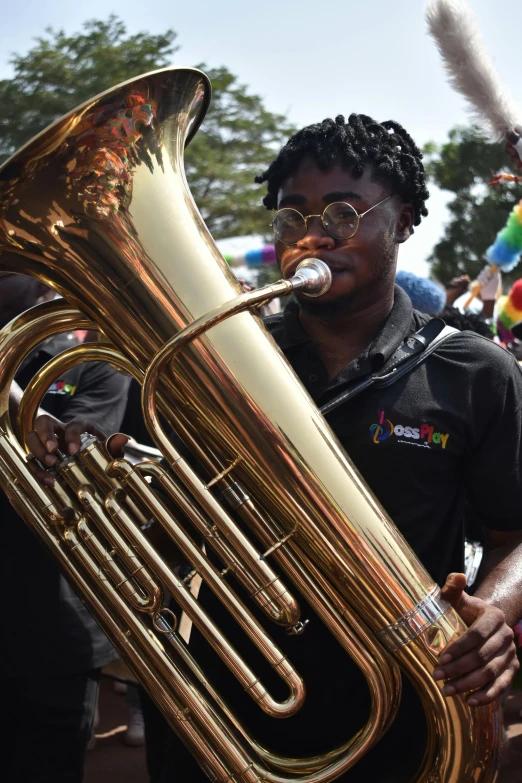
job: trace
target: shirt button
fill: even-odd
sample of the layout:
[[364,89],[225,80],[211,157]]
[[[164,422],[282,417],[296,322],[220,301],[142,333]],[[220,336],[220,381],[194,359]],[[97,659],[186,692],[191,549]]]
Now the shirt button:
[[315,383],[317,380],[317,375],[315,374],[311,374],[309,377],[309,381],[313,383]]

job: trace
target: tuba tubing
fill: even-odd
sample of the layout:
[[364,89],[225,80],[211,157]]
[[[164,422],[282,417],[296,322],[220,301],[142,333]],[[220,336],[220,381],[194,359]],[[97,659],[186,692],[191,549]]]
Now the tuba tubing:
[[[219,253],[193,201],[183,171],[183,151],[201,123],[211,95],[205,74],[189,68],[157,71],[122,84],[83,105],[36,137],[0,168],[0,271],[33,275],[49,284],[68,301],[39,308],[14,320],[0,335],[0,484],[21,516],[53,553],[153,699],[213,781],[328,783],[346,772],[371,748],[390,724],[399,700],[401,671],[415,684],[426,713],[428,740],[424,760],[415,778],[419,783],[494,782],[499,761],[500,713],[498,705],[470,709],[464,697],[445,698],[431,675],[441,649],[465,628],[457,614],[440,600],[440,592],[362,479],[257,316],[256,304],[298,285],[321,289],[312,259],[296,281],[285,281],[245,296]],[[177,615],[165,604],[164,585],[172,592],[176,606],[190,615],[260,707],[277,717],[295,712],[306,697],[301,676],[249,609],[252,599],[265,608],[265,614],[295,634],[307,633],[294,593],[301,593],[365,674],[372,699],[371,717],[356,737],[317,757],[289,759],[266,750],[239,722],[216,683],[210,683],[176,629]],[[24,436],[48,383],[72,363],[106,359],[143,382],[143,409],[150,431],[169,467],[110,459],[103,445],[86,438],[79,455],[58,465],[55,491],[38,486],[27,466]],[[272,698],[167,561],[149,540],[148,525],[153,520],[180,549],[290,688],[286,703]],[[81,323],[99,329],[106,342],[80,348],[45,367],[26,391],[17,435],[9,418],[8,389],[21,360],[40,340]],[[199,546],[201,533],[224,565],[219,572]],[[168,438],[158,420],[158,410],[177,441]],[[229,572],[240,575],[236,591],[226,582]],[[147,476],[170,498],[166,505]]]

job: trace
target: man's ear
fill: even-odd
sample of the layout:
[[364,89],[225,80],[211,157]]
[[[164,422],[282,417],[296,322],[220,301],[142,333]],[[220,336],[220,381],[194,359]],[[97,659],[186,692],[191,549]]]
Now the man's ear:
[[396,232],[396,244],[402,244],[412,235],[414,227],[414,209],[412,204],[403,204],[397,217]]

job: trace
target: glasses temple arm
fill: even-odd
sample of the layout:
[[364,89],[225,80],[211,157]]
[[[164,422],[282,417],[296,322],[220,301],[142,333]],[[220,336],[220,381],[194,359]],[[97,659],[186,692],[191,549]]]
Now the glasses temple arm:
[[360,219],[363,217],[375,208],[379,206],[387,201],[392,198],[394,194],[390,194],[390,195],[382,200],[376,204],[375,204],[369,208],[364,212],[358,215]]

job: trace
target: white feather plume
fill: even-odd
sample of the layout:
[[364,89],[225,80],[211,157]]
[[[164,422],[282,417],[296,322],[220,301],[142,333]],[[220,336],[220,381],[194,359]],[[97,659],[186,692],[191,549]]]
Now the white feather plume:
[[435,40],[442,57],[451,85],[469,101],[473,117],[481,124],[486,120],[493,137],[498,140],[504,138],[509,131],[516,129],[520,135],[522,131],[522,117],[509,92],[502,87],[491,58],[486,50],[474,16],[467,4],[461,0],[432,0],[427,6],[426,17],[430,32]]

